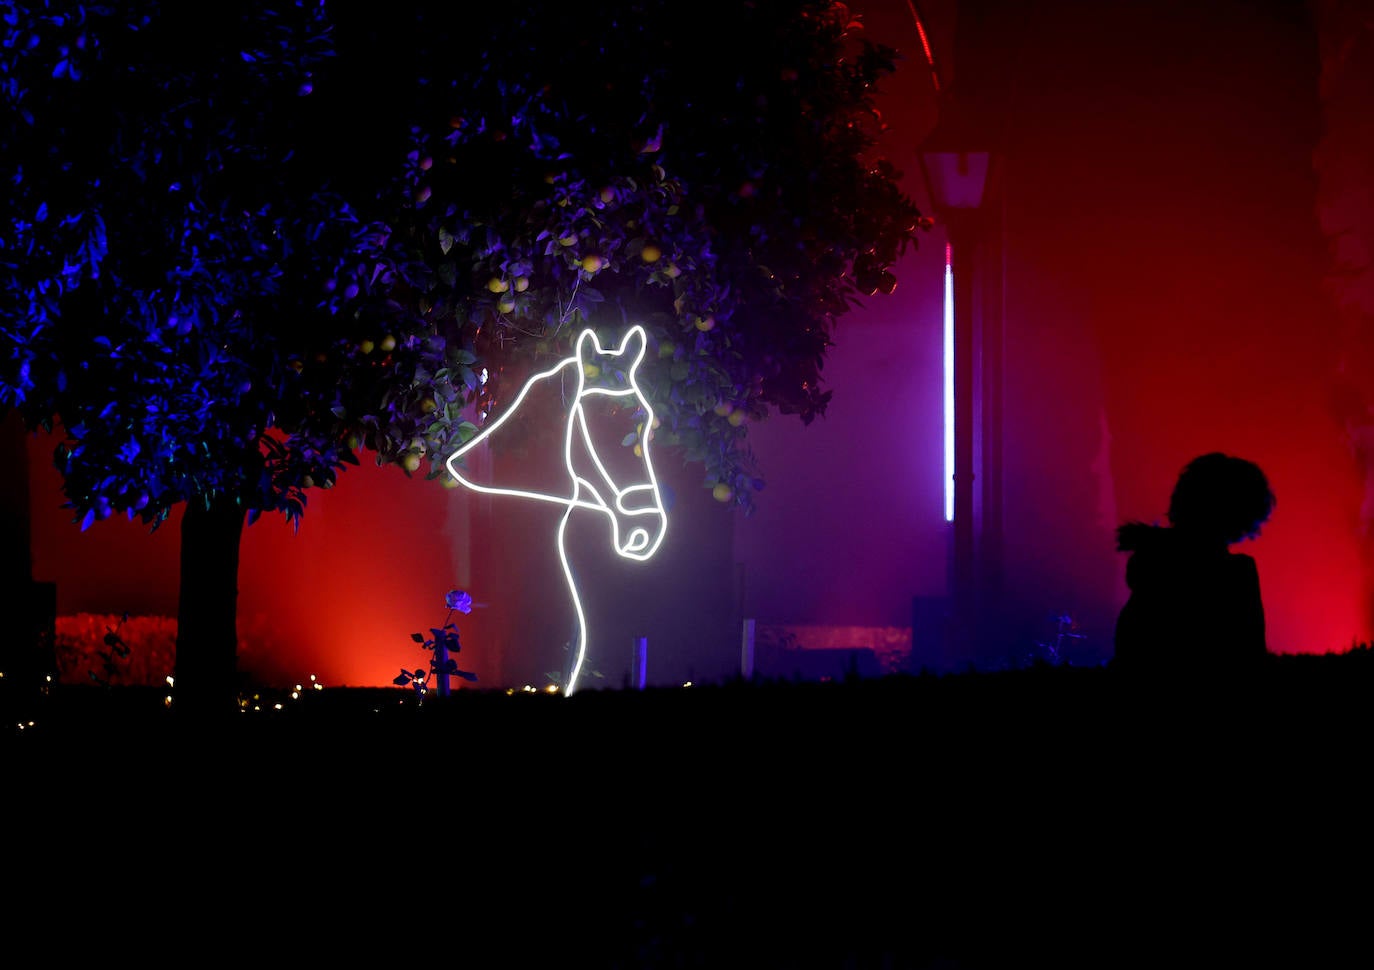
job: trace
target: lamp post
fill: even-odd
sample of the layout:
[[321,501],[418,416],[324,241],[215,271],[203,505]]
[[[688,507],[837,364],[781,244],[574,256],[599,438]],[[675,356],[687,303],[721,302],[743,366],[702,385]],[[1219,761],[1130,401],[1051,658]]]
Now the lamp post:
[[920,162],[936,219],[946,227],[948,251],[947,271],[953,278],[953,541],[950,586],[952,611],[949,641],[956,655],[966,654],[974,642],[973,622],[976,584],[974,502],[975,321],[976,266],[975,253],[983,215],[982,210],[992,156],[987,150],[976,150],[978,142],[957,131],[943,118],[921,146]]

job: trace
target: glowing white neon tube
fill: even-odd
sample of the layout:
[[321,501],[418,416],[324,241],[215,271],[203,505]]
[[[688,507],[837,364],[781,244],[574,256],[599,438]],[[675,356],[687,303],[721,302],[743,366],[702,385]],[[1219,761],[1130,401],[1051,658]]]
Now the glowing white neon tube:
[[954,517],[954,442],[955,436],[954,367],[954,287],[951,244],[947,243],[945,253],[943,338],[944,342],[943,362],[944,366],[944,461],[945,483],[945,517],[947,522],[952,522]]
[[[579,508],[604,513],[610,522],[612,546],[619,556],[643,562],[658,550],[666,533],[666,514],[648,450],[654,414],[638,383],[638,370],[646,351],[647,337],[642,325],[629,329],[618,348],[605,351],[590,328],[578,335],[575,354],[548,370],[533,375],[501,416],[448,457],[446,464],[451,475],[462,485],[479,492],[512,496],[562,504],[566,508],[557,529],[557,550],[578,621],[578,641],[576,655],[564,694],[572,694],[585,659],[588,640],[586,618],[566,550],[566,528],[574,510]],[[568,494],[555,494],[482,485],[466,477],[459,459],[497,430],[516,411],[539,381],[575,375],[577,391],[570,396],[564,434],[564,456],[568,477]],[[585,399],[598,397],[633,397],[645,414],[640,442],[643,464],[643,480],[624,487],[616,484],[592,441],[585,410]],[[622,358],[630,357],[626,387],[589,384],[587,365],[596,363],[603,375],[615,369],[604,364],[603,358]],[[595,466],[595,477],[580,475],[574,461],[579,449]]]

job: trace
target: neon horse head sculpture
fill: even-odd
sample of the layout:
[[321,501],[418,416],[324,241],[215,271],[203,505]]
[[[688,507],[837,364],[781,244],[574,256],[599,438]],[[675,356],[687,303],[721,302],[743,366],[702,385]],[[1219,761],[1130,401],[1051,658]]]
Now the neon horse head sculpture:
[[[475,491],[561,504],[566,508],[557,529],[557,551],[577,616],[579,642],[564,694],[573,694],[587,654],[588,636],[586,618],[568,556],[566,538],[569,520],[577,508],[605,515],[613,549],[621,557],[642,562],[652,557],[664,540],[667,519],[648,447],[655,415],[638,383],[638,371],[648,343],[643,326],[628,329],[618,348],[605,350],[593,330],[584,330],[577,338],[574,355],[531,377],[505,412],[447,458],[448,471],[460,484]],[[497,431],[523,404],[532,389],[549,380],[571,383],[576,392],[567,394],[563,444],[564,463],[568,475],[565,488],[557,492],[492,487],[474,481],[467,475],[460,459]],[[636,473],[627,484],[613,474],[593,435],[588,408],[604,403],[623,404],[642,417]],[[624,448],[617,439],[611,447]]]

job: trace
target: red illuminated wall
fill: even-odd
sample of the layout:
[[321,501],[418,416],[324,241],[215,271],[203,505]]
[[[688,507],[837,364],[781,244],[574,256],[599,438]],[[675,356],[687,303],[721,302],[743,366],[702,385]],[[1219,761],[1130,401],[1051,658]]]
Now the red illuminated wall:
[[[1194,455],[1217,449],[1253,459],[1267,471],[1279,501],[1273,521],[1247,550],[1259,560],[1272,648],[1282,652],[1339,650],[1370,637],[1369,585],[1358,516],[1363,487],[1335,390],[1343,339],[1324,281],[1330,263],[1317,216],[1313,150],[1322,130],[1317,35],[1303,4],[1157,3],[1145,19],[1134,5],[1046,4],[1024,23],[988,16],[980,59],[965,58],[963,68],[987,83],[979,91],[1004,122],[1009,154],[1007,196],[1008,429],[1008,565],[1026,602],[1081,612],[1101,643],[1121,597],[1120,558],[1110,553],[1110,526],[1123,518],[1162,519],[1176,472]],[[994,14],[1002,4],[969,4]]]
[[[402,668],[426,668],[429,655],[409,636],[445,621],[444,594],[455,587],[469,590],[476,604],[471,615],[453,614],[464,644],[458,666],[478,673],[478,687],[543,687],[566,668],[574,614],[555,554],[556,506],[530,508],[519,502],[479,498],[366,462],[343,473],[336,489],[314,492],[298,534],[280,516],[264,517],[244,531],[239,582],[240,669],[275,686],[306,682],[313,673],[326,686],[386,686]],[[729,512],[699,486],[699,475],[666,456],[658,469],[674,501],[669,536],[653,561],[630,567],[609,553],[602,529],[575,528],[572,557],[584,587],[587,616],[604,644],[590,659],[584,687],[621,687],[627,682],[636,638],[649,641],[648,680],[652,685],[723,679],[738,669],[738,642],[729,551]],[[96,614],[176,617],[179,513],[155,531],[116,517],[81,532],[63,509],[49,439],[35,436],[28,441],[33,508],[33,573],[38,580],[57,581],[58,615]]]
[[[1188,459],[1218,449],[1255,460],[1268,472],[1280,502],[1260,539],[1243,547],[1259,561],[1272,649],[1283,652],[1342,650],[1372,637],[1366,464],[1374,466],[1368,390],[1374,287],[1369,278],[1371,136],[1369,28],[1351,3],[1038,3],[968,0],[914,5],[956,40],[935,45],[967,104],[1004,154],[1001,280],[1005,326],[1003,597],[982,607],[998,617],[1007,654],[1046,635],[1048,617],[1066,611],[1079,622],[1085,662],[1110,656],[1112,625],[1126,593],[1112,529],[1124,519],[1162,520],[1175,477]],[[946,546],[936,513],[938,462],[939,265],[943,240],[938,231],[903,268],[898,292],[843,323],[826,374],[836,392],[829,416],[808,429],[770,421],[753,434],[771,483],[758,517],[736,524],[736,550],[750,578],[745,607],[768,623],[909,624],[910,597],[943,593]],[[856,4],[883,21],[882,39],[903,44],[911,116],[884,108],[894,127],[929,125],[917,79],[927,71],[913,33],[898,24],[907,4]]]

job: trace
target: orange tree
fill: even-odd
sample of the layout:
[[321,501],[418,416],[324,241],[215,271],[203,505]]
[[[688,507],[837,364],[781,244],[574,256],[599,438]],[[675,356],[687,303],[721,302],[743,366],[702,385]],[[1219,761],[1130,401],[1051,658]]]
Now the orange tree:
[[[644,382],[661,422],[657,441],[703,467],[704,481],[748,510],[761,483],[747,447],[748,421],[775,410],[809,422],[827,406],[821,372],[834,324],[860,297],[892,289],[891,267],[923,222],[876,149],[881,128],[871,100],[895,53],[868,42],[840,3],[614,2],[593,20],[576,8],[519,1],[450,13],[419,2],[387,4],[387,15],[304,0],[197,8],[156,0],[119,3],[15,3],[1,20],[0,87],[7,196],[0,200],[0,407],[18,407],[30,426],[57,430],[65,494],[82,528],[117,513],[157,526],[183,501],[176,671],[179,709],[226,710],[235,699],[237,559],[243,526],[269,510],[300,523],[311,488],[331,488],[360,451],[429,478],[530,369],[566,352],[579,329],[644,323],[654,344]],[[627,423],[626,444],[649,431]]]
[[[863,39],[862,26],[840,3],[796,1],[680,5],[652,0],[611,4],[591,23],[581,8],[515,1],[486,18],[470,11],[392,18],[389,32],[368,34],[382,63],[405,58],[427,80],[408,121],[408,162],[394,187],[396,209],[385,244],[349,278],[360,289],[385,265],[369,307],[336,302],[363,342],[400,327],[413,335],[436,334],[483,362],[484,385],[467,368],[456,371],[483,414],[498,408],[528,372],[566,355],[580,328],[644,323],[655,348],[642,375],[661,426],[656,440],[702,465],[704,484],[748,510],[761,483],[748,449],[748,423],[775,411],[809,422],[824,411],[830,395],[821,374],[834,323],[862,297],[893,289],[892,265],[926,222],[898,186],[899,173],[878,153],[882,125],[873,103],[879,81],[894,68],[894,51]],[[402,425],[376,438],[379,449],[417,438]],[[430,475],[442,474],[443,449],[430,449]],[[421,401],[435,398],[435,389],[422,379],[413,391]],[[418,436],[449,430],[441,421]]]

